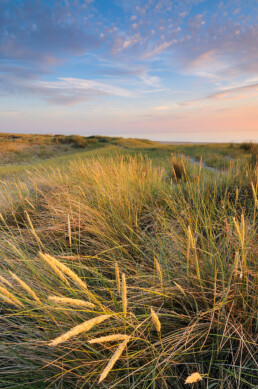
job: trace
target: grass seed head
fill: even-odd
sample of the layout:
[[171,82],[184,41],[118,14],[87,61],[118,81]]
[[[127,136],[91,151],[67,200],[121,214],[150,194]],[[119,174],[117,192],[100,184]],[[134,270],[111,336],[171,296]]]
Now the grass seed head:
[[117,263],[116,261],[115,266],[116,280],[118,292],[120,294],[121,285],[120,284],[120,275],[119,268]]
[[186,294],[184,290],[180,285],[175,282],[174,283],[176,286],[181,292],[182,293],[186,296]]
[[94,308],[95,306],[93,303],[78,299],[69,298],[56,296],[49,296],[48,299],[57,303],[61,304],[65,304],[79,307],[83,307]]
[[4,294],[0,293],[0,299],[8,303],[8,304],[12,304],[17,305],[15,304],[14,303],[14,302],[6,296]]
[[157,314],[155,312],[151,307],[151,312],[152,320],[155,326],[158,333],[162,332],[161,331],[161,324]]
[[128,335],[127,338],[120,344],[110,360],[109,361],[106,367],[103,371],[101,375],[100,374],[99,383],[100,383],[105,379],[113,367],[116,362],[120,357],[124,350],[130,338]]
[[157,259],[155,257],[155,264],[158,275],[160,281],[161,287],[163,284],[163,276],[161,268],[159,263]]
[[254,186],[253,182],[251,182],[251,184],[254,200],[255,204],[255,208],[256,206],[258,209],[258,205],[257,192]]
[[57,346],[57,345],[65,342],[71,338],[72,337],[79,335],[80,333],[89,331],[91,328],[99,324],[109,318],[112,315],[101,315],[87,321],[74,327],[70,330],[62,335],[56,338],[49,343],[50,346]]
[[0,275],[0,282],[1,282],[7,285],[12,288],[13,287],[10,282]]
[[24,307],[24,304],[15,297],[17,296],[15,296],[5,288],[1,286],[0,287],[0,293],[1,293],[5,296],[10,300],[11,300],[13,304],[17,306]]
[[54,271],[64,283],[66,283],[67,286],[71,286],[70,285],[63,273],[60,270],[51,256],[50,259],[48,256],[40,252],[39,254],[41,258],[45,260],[48,264]]
[[125,318],[126,318],[127,312],[127,287],[125,274],[123,272],[122,277],[122,299],[123,313]]
[[83,289],[89,290],[88,289],[86,283],[81,280],[75,272],[71,270],[68,266],[65,265],[61,262],[55,258],[49,255],[50,254],[45,254],[45,256],[49,258],[49,260],[53,262],[62,272],[68,276]]
[[88,343],[93,344],[97,343],[101,343],[117,341],[124,340],[128,338],[128,336],[123,334],[115,334],[113,335],[105,336],[90,340]]
[[194,373],[193,372],[190,376],[189,375],[185,381],[185,384],[190,384],[198,382],[202,380],[202,379],[201,375],[197,372]]
[[10,273],[15,280],[20,284],[23,289],[27,291],[28,294],[32,296],[32,297],[38,304],[42,305],[42,304],[40,300],[36,294],[30,287],[29,285],[28,285],[15,274],[11,272]]

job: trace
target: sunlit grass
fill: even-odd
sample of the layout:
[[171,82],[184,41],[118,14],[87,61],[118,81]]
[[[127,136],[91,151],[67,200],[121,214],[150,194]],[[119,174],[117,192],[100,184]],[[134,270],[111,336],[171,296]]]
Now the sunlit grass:
[[[184,388],[186,382],[196,379],[196,388],[255,388],[257,384],[256,347],[256,301],[255,263],[257,256],[257,170],[243,161],[232,163],[226,175],[193,166],[186,158],[173,157],[167,152],[163,158],[151,158],[147,149],[143,154],[130,150],[119,149],[114,145],[102,149],[82,152],[72,160],[65,157],[46,162],[40,167],[30,168],[21,181],[8,180],[1,183],[0,252],[1,350],[0,387],[7,388],[76,388],[100,387],[113,388]],[[175,165],[182,174],[177,174]]]

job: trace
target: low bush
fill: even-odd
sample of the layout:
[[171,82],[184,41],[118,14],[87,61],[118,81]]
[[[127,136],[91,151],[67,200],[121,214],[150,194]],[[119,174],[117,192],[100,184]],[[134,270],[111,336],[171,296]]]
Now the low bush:
[[240,149],[241,149],[248,152],[254,152],[255,148],[256,150],[257,145],[255,143],[251,142],[244,142],[240,145]]

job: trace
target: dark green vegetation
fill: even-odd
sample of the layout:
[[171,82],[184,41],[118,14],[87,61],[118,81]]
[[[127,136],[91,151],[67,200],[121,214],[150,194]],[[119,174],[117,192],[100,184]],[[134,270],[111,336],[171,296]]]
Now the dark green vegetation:
[[[143,140],[100,137],[83,138],[56,136],[25,136],[9,140],[13,145],[26,144],[29,157],[20,164],[20,154],[9,150],[10,158],[1,168],[0,201],[0,306],[1,310],[0,329],[0,388],[7,388],[153,388],[185,389],[185,378],[196,371],[203,379],[192,387],[211,389],[257,388],[256,342],[257,330],[257,283],[255,269],[258,251],[257,238],[258,177],[256,159],[257,145],[165,145]],[[128,342],[102,382],[98,384],[101,375],[123,340],[102,341],[93,344],[88,341],[119,334]],[[80,332],[75,326],[103,315],[110,315],[106,320]],[[41,157],[37,151],[45,146],[47,158]],[[118,289],[123,277],[125,288]],[[55,342],[50,342],[64,334],[64,338]],[[156,314],[156,320],[151,314],[151,307]],[[6,143],[6,134],[0,138]],[[67,332],[75,328],[73,335]],[[85,301],[95,305],[86,306]]]

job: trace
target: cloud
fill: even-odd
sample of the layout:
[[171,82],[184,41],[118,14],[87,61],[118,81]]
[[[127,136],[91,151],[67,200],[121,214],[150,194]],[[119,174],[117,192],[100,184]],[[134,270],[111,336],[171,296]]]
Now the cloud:
[[123,47],[124,49],[128,47],[130,44],[131,46],[132,41],[128,40],[123,43]]
[[190,100],[185,102],[179,103],[179,105],[184,106],[190,106],[195,105],[201,102],[214,101],[234,100],[248,98],[256,96],[258,93],[258,83],[254,83],[254,84],[247,85],[221,90],[217,92],[208,95],[202,98]]
[[222,80],[226,78],[231,79],[248,75],[253,75],[257,74],[258,68],[258,53],[257,49],[258,43],[258,27],[252,19],[253,17],[251,8],[246,7],[232,19],[232,12],[222,12],[228,10],[233,6],[230,1],[224,3],[222,8],[213,15],[206,16],[207,22],[203,25],[201,24],[202,16],[198,22],[194,17],[192,22],[188,22],[188,26],[184,34],[173,47],[173,52],[174,58],[177,62],[177,66],[181,68],[181,73],[207,78],[213,80]]
[[160,88],[161,86],[161,82],[160,78],[156,76],[152,76],[147,73],[141,76],[140,75],[141,80],[148,86],[155,88]]
[[[210,8],[210,2],[201,0],[111,0],[107,2],[88,0],[63,0],[59,2],[53,2],[49,0],[0,0],[0,84],[1,94],[35,96],[53,104],[75,104],[102,96],[133,97],[131,91],[134,86],[137,96],[149,93],[164,92],[178,82],[188,82],[192,85],[182,85],[182,89],[191,94],[193,78],[183,78],[188,75],[204,79],[201,84],[209,90],[214,91],[214,83],[222,85],[219,92],[207,93],[204,98],[190,100],[180,105],[197,104],[201,101],[211,101],[241,99],[252,95],[256,90],[246,89],[228,88],[235,83],[241,83],[248,73],[250,81],[258,70],[258,29],[254,22],[255,10],[252,1],[243,4],[239,1],[229,0],[222,2],[219,7],[216,1]],[[104,65],[100,58],[106,59]],[[91,81],[95,74],[97,80]],[[227,85],[227,92],[222,88]],[[90,54],[94,60],[89,60]],[[166,84],[168,88],[161,87]]]
[[70,54],[79,55],[101,43],[95,31],[95,26],[91,21],[84,17],[85,11],[90,5],[91,1],[85,1],[82,3],[76,2],[76,8],[74,1],[57,2],[53,3],[40,0],[36,1],[30,0],[17,2],[15,1],[5,0],[0,3],[0,55],[2,60],[12,59],[33,61],[34,63],[38,61],[48,63],[52,63],[58,58],[62,58]]
[[258,83],[254,83],[256,84],[242,86],[240,87],[232,88],[223,90],[219,92],[214,93],[208,96],[207,99],[214,99],[219,100],[228,99],[247,98],[257,94],[258,90]]
[[167,106],[158,106],[154,108],[156,109],[154,110],[159,110],[157,111],[162,110],[167,110],[170,108]]
[[[15,1],[3,0],[0,4],[0,55],[3,60],[17,60],[28,61],[36,66],[54,67],[72,57],[79,57],[91,52],[104,51],[106,56],[115,57],[121,62],[149,61],[163,53],[166,53],[166,61],[172,63],[175,69],[182,73],[208,78],[222,78],[226,75],[231,78],[244,74],[257,72],[258,64],[257,50],[258,40],[258,28],[252,23],[255,11],[249,3],[244,6],[231,0],[225,2],[209,11],[209,6],[202,0],[148,0],[140,2],[139,0],[111,0],[107,8],[92,0],[68,0],[60,2],[52,2],[40,0]],[[195,9],[199,9],[201,3],[202,11],[196,14]],[[117,12],[117,8],[121,8],[121,13]]]
[[154,48],[150,51],[143,54],[142,58],[145,59],[155,56],[161,53],[172,45],[175,41],[173,39],[172,41],[166,42],[163,43]]
[[112,63],[108,66],[105,66],[98,69],[98,73],[107,76],[126,77],[124,78],[133,77],[142,77],[148,73],[148,68],[147,70],[145,66],[136,66],[126,65],[122,66],[121,64],[117,65],[116,63]]
[[[142,89],[142,84],[151,88],[148,92],[164,90],[167,90],[162,87],[162,82],[160,77],[156,76],[150,74],[150,69],[143,65],[139,66],[135,66],[129,65],[120,66],[115,63],[111,63],[110,66],[102,67],[98,72],[106,76],[112,76],[116,78],[116,79],[120,78],[126,79],[122,81],[127,83],[131,86],[133,81],[137,90],[137,94],[141,93],[145,93],[146,91]],[[134,80],[127,79],[129,78]]]
[[[243,4],[229,0],[218,6],[215,1],[211,10],[208,3],[203,1],[181,1],[163,0],[159,1],[142,2],[140,7],[135,6],[137,2],[123,1],[121,6],[125,7],[127,12],[132,11],[132,16],[140,14],[137,24],[137,39],[132,40],[130,34],[131,26],[124,25],[112,42],[114,55],[123,52],[124,58],[129,58],[133,52],[136,59],[146,61],[163,60],[172,65],[174,70],[184,75],[191,75],[214,80],[232,79],[249,74],[256,74],[258,70],[258,27],[255,23],[255,9],[250,2]],[[199,9],[202,4],[202,11],[197,14],[195,9]]]
[[1,90],[7,93],[13,93],[25,95],[34,95],[50,103],[60,105],[73,105],[96,98],[94,97],[105,96],[132,97],[131,93],[125,89],[105,83],[89,80],[70,78],[59,78],[58,81],[39,81],[35,80],[9,79],[6,77],[0,77],[0,82]]

